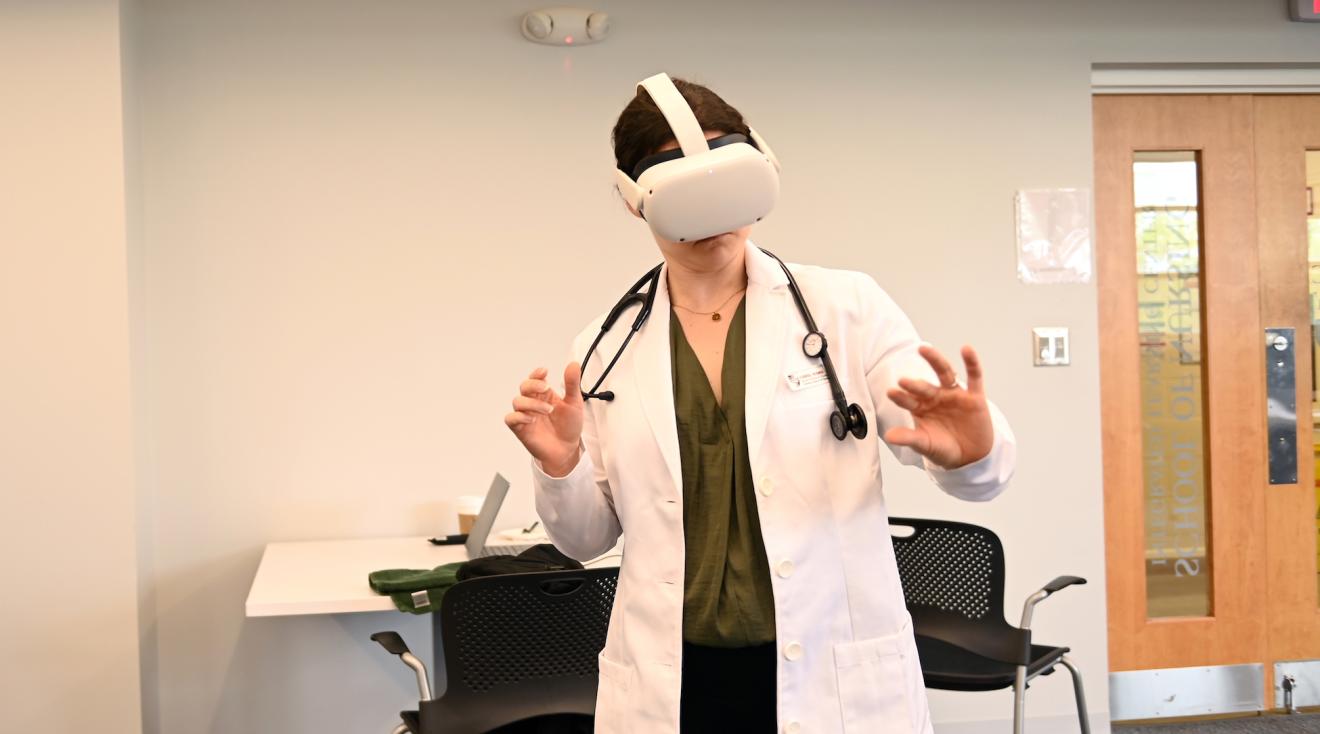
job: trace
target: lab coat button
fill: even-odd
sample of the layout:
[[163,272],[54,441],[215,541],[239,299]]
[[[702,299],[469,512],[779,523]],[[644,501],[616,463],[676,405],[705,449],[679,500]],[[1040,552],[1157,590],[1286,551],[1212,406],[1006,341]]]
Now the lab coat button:
[[800,723],[796,721],[789,721],[784,727],[785,734],[799,734],[801,727]]
[[772,495],[774,491],[774,485],[772,480],[767,476],[763,476],[758,484],[758,488],[762,495],[768,497]]
[[782,560],[777,566],[776,571],[781,578],[787,578],[791,576],[794,570],[794,565],[791,560]]
[[792,661],[796,661],[802,658],[803,654],[803,648],[798,642],[789,642],[784,649],[784,655],[787,660]]

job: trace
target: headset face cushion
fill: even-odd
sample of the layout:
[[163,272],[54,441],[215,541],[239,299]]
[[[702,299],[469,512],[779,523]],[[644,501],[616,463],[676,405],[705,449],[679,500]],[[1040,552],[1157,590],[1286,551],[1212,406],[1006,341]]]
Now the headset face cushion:
[[641,190],[640,212],[655,233],[671,242],[689,242],[731,231],[753,224],[769,214],[777,200],[779,189],[778,172],[768,158],[748,143],[731,143],[696,155],[677,158],[648,168],[637,182]]
[[[643,173],[649,168],[658,164],[684,157],[681,148],[676,148],[648,156],[639,161],[631,173],[632,180],[638,181]],[[746,143],[751,144],[747,137],[741,134],[735,133],[715,138],[707,141],[708,146],[711,150],[733,143]]]

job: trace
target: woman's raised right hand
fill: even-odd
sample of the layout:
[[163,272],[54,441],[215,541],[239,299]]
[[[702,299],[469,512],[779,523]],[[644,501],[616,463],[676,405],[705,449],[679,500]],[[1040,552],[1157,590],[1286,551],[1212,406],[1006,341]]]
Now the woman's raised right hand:
[[566,476],[577,465],[583,421],[584,404],[580,387],[580,366],[575,361],[567,366],[564,373],[565,395],[560,397],[546,381],[547,369],[537,367],[520,385],[519,394],[512,402],[513,411],[505,415],[505,423],[533,457],[538,460],[547,474],[558,477]]

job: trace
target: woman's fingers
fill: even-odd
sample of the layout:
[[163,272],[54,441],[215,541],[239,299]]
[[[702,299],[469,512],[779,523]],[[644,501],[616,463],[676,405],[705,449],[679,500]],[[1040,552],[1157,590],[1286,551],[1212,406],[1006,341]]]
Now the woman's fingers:
[[553,410],[553,406],[550,402],[532,397],[521,395],[514,399],[512,405],[515,411],[527,413],[535,413],[549,415]]
[[923,380],[919,380],[912,378],[901,378],[898,385],[904,390],[917,396],[918,398],[932,400],[938,396],[939,388]]
[[984,387],[983,369],[976,351],[969,345],[962,347],[962,355],[968,379],[967,391],[977,394],[983,393]]
[[551,391],[550,384],[543,379],[529,378],[520,383],[519,391],[521,395],[534,398],[545,399],[546,393]]
[[903,390],[894,388],[888,391],[888,396],[895,404],[904,409],[910,411],[917,409],[920,404],[920,400],[915,396]]
[[520,433],[524,427],[536,421],[536,412],[525,411],[519,408],[519,401],[533,397],[529,393],[529,384],[542,381],[546,374],[545,368],[539,367],[531,371],[528,378],[521,383],[520,388],[521,395],[513,401],[514,411],[505,415],[504,420],[506,426],[516,434]]
[[565,394],[563,400],[570,403],[582,403],[581,376],[581,368],[579,363],[575,362],[570,362],[566,367],[564,373]]
[[535,416],[529,413],[515,411],[505,415],[504,421],[509,428],[516,432],[526,425],[531,423],[535,420]]
[[909,447],[925,456],[930,450],[930,440],[927,432],[905,427],[894,427],[885,433],[884,440],[891,445]]
[[565,391],[561,397],[545,379],[548,371],[544,368],[537,368],[520,384],[519,391],[522,396],[557,404],[561,401],[570,402],[581,402],[580,368],[576,362],[568,363],[564,373]]
[[543,366],[532,370],[519,386],[519,393],[512,401],[512,411],[504,416],[505,424],[532,456],[543,462],[564,454],[567,449],[576,449],[579,443],[582,423],[582,398],[577,384],[579,379],[575,364],[570,364],[565,376],[569,391],[566,398],[561,398],[547,381],[548,372]]
[[919,349],[919,354],[933,367],[942,387],[953,387],[957,385],[957,375],[950,363],[940,352],[930,345],[922,345]]

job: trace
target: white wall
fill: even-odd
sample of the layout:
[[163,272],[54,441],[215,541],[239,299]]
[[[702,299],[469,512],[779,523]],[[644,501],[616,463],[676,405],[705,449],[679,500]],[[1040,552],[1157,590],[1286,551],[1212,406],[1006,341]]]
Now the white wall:
[[[1014,423],[1022,448],[1018,480],[991,505],[960,504],[935,492],[918,472],[889,467],[887,491],[894,514],[962,518],[998,529],[1007,544],[1010,618],[1027,592],[1061,572],[1084,575],[1093,583],[1053,599],[1038,613],[1038,639],[1071,645],[1087,677],[1093,712],[1107,709],[1095,287],[1025,287],[1014,275],[1011,198],[1015,188],[1091,185],[1089,64],[1126,61],[1297,61],[1315,59],[1319,29],[1289,24],[1281,2],[1050,2],[718,3],[601,1],[615,18],[615,35],[603,45],[560,50],[524,43],[515,29],[527,2],[291,0],[283,3],[143,0],[139,32],[146,431],[152,474],[144,479],[152,603],[143,626],[154,633],[158,690],[147,694],[151,732],[383,731],[412,694],[406,670],[365,641],[370,631],[395,626],[418,646],[430,636],[421,621],[393,615],[243,620],[241,606],[264,543],[279,540],[433,533],[453,527],[449,499],[484,487],[494,469],[516,481],[508,522],[531,516],[525,459],[500,422],[518,379],[535,364],[561,367],[569,338],[658,257],[646,231],[624,214],[610,187],[609,129],[638,79],[661,69],[709,83],[742,110],[775,147],[785,166],[783,201],[755,238],[789,259],[867,270],[904,306],[927,338],[948,351],[970,341],[983,352],[993,396]],[[1007,694],[934,694],[933,711],[942,728],[1008,717]],[[1034,324],[1072,328],[1073,367],[1032,369],[1027,335]],[[1052,724],[1067,721],[1073,699],[1058,675],[1033,687],[1030,714]]]
[[0,732],[91,731],[116,734],[140,731],[134,448],[131,401],[121,91],[119,6],[111,0],[35,1],[0,3],[0,518],[0,575],[7,587],[0,608]]

